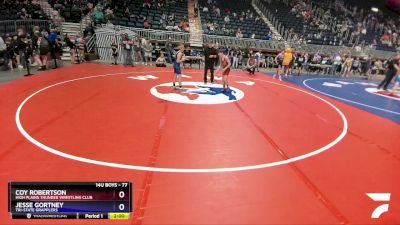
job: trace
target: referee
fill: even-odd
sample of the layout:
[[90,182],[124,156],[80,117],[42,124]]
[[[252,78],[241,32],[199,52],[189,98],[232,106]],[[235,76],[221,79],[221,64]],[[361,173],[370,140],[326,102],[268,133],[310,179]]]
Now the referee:
[[217,51],[214,47],[212,41],[208,41],[207,45],[204,50],[205,61],[204,76],[204,84],[207,84],[207,74],[208,70],[210,70],[211,76],[211,83],[214,83],[214,67],[218,56],[218,52]]
[[387,71],[384,80],[378,85],[378,89],[381,89],[383,86],[383,90],[386,91],[387,91],[388,86],[391,82],[394,77],[399,73],[400,69],[400,53],[397,53],[392,59],[388,61]]

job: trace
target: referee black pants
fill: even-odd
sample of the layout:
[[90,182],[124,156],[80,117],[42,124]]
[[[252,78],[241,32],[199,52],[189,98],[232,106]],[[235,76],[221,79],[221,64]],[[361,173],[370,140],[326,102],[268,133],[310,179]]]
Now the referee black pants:
[[214,65],[209,65],[205,64],[204,73],[204,83],[207,83],[207,74],[208,70],[210,70],[211,78],[211,80],[210,78],[212,84],[214,81]]
[[391,72],[387,73],[386,74],[384,80],[379,84],[378,89],[380,89],[383,85],[383,89],[386,90],[387,90],[388,85],[390,84],[393,78],[396,74],[394,73],[389,73]]

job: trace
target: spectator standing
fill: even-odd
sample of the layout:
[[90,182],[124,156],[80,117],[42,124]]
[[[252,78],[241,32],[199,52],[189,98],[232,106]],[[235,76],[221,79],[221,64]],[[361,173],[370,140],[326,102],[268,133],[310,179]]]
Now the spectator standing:
[[[244,67],[243,58],[243,51],[240,49],[238,49],[237,52],[238,61],[238,65],[242,66],[243,67]],[[238,67],[239,69],[239,66]]]
[[361,67],[359,58],[358,57],[356,58],[352,61],[351,71],[353,74],[354,75],[357,71],[360,75],[360,67]]
[[232,56],[232,60],[233,58],[232,63],[232,67],[236,69],[238,68],[238,63],[239,59],[238,56],[238,52],[236,49],[231,51],[233,52]]
[[270,55],[270,57],[269,55],[266,59],[267,65],[266,64],[267,68],[274,67],[274,57]]
[[143,59],[141,49],[141,42],[139,37],[136,37],[133,44],[134,52],[134,61],[137,62],[143,63]]
[[38,44],[39,53],[42,64],[41,68],[38,70],[46,70],[47,68],[47,61],[48,57],[47,56],[49,52],[49,43],[46,37],[39,33]]
[[18,45],[17,41],[18,39],[17,35],[14,35],[12,38],[12,46],[15,57],[16,67],[18,68],[20,58],[19,55]]
[[55,63],[55,67],[57,67],[57,62],[56,51],[58,43],[58,41],[57,43],[58,37],[55,29],[52,29],[48,37],[49,47],[50,54]]
[[67,34],[67,36],[65,38],[65,42],[67,46],[70,50],[70,58],[71,64],[74,64],[75,63],[76,51],[75,49],[76,47],[74,43],[74,42],[69,34]]
[[191,69],[192,67],[192,60],[187,57],[190,57],[191,55],[191,50],[190,46],[186,46],[188,47],[184,50],[184,55],[186,59],[183,63],[183,67],[185,68],[186,67],[186,63],[189,63]]
[[42,63],[40,59],[39,46],[39,37],[41,36],[39,27],[35,26],[33,30],[32,39],[31,47],[32,47],[33,52],[32,56],[33,54],[34,63],[30,66],[39,66],[41,71],[42,69]]
[[123,34],[122,36],[121,34],[122,41],[121,46],[122,44],[123,63],[123,65],[128,66],[133,66],[132,57],[132,47],[133,43],[129,38],[127,34]]
[[117,65],[118,53],[118,46],[114,38],[112,41],[111,48],[112,52],[112,56],[114,61],[112,64]]
[[297,76],[300,76],[303,72],[303,70],[305,62],[305,54],[303,53],[301,53],[299,57],[296,58],[297,70]]
[[336,75],[341,64],[342,59],[340,55],[339,54],[335,54],[333,57],[333,74]]
[[256,64],[256,69],[258,73],[259,71],[259,67],[261,58],[261,54],[260,51],[257,51],[255,54]]
[[17,33],[16,44],[16,48],[18,53],[17,60],[18,67],[19,69],[26,68],[27,59],[26,58],[27,49],[28,45],[25,32],[21,29],[19,29]]
[[7,46],[3,38],[0,35],[0,56],[4,59],[3,63],[6,67],[7,63]]
[[342,65],[342,69],[341,73],[343,77],[347,77],[348,73],[351,71],[352,61],[353,61],[351,57],[349,57],[351,56],[347,57],[344,61]]
[[14,43],[11,36],[8,34],[7,33],[5,42],[6,46],[6,58],[5,62],[9,61],[8,62],[8,66],[12,71],[14,68],[14,63],[13,63],[15,55],[14,52]]
[[362,74],[365,76],[369,77],[371,72],[372,64],[372,57],[373,56],[369,55],[365,58],[365,62],[363,63],[362,70]]
[[76,40],[79,52],[79,60],[80,62],[84,62],[86,61],[85,58],[85,48],[86,46],[85,39],[79,35],[78,35]]
[[165,49],[167,54],[168,62],[171,63],[172,63],[173,45],[172,47],[171,39],[170,36],[165,44]]
[[382,61],[378,59],[374,64],[374,66],[377,71],[376,73],[379,74],[383,73],[381,72],[383,69],[383,63]]
[[261,53],[260,66],[260,67],[265,68],[267,64],[266,63],[266,55]]
[[146,41],[145,37],[142,37],[140,41],[141,49],[141,53],[143,61],[145,61],[145,47]]
[[145,55],[145,65],[150,65],[151,67],[152,63],[152,56],[153,46],[150,41],[151,40],[146,40],[144,47]]
[[155,43],[154,52],[155,50],[155,55],[156,59],[159,58],[159,57],[161,53],[161,48],[157,40]]

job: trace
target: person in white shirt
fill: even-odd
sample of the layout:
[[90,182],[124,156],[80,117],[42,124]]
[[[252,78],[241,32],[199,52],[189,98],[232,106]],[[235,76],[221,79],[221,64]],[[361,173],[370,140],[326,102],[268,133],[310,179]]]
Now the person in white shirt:
[[145,65],[152,65],[152,56],[153,46],[150,41],[151,40],[146,40],[146,42],[144,46],[145,55],[144,53],[145,59]]
[[235,50],[234,52],[233,50],[232,56],[233,60],[232,67],[236,69],[238,68],[238,56],[239,52]]
[[225,15],[224,21],[225,23],[229,23],[230,21],[229,15],[227,15],[226,17]]
[[338,68],[340,67],[342,60],[341,56],[338,54],[336,54],[333,58],[333,71],[332,71],[334,75],[338,72]]
[[256,64],[256,69],[258,73],[259,71],[259,67],[261,58],[261,54],[258,50],[255,54]]

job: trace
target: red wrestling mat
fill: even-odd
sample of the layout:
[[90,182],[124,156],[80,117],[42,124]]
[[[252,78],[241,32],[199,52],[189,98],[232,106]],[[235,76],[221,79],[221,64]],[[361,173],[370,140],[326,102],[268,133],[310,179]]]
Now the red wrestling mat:
[[[400,180],[399,126],[395,123],[344,104],[259,74],[250,77],[244,72],[231,72],[229,79],[231,90],[223,93],[220,84],[202,85],[202,71],[183,69],[183,91],[171,90],[172,68],[125,67],[91,64],[84,64],[46,72],[1,86],[0,129],[0,193],[2,193],[0,209],[0,224],[233,224],[400,224]],[[7,211],[7,181],[113,181],[132,181],[134,185],[134,217],[128,221],[92,221],[10,220]],[[370,218],[374,209],[384,203],[372,201],[365,193],[391,193],[388,212],[375,219]]]

